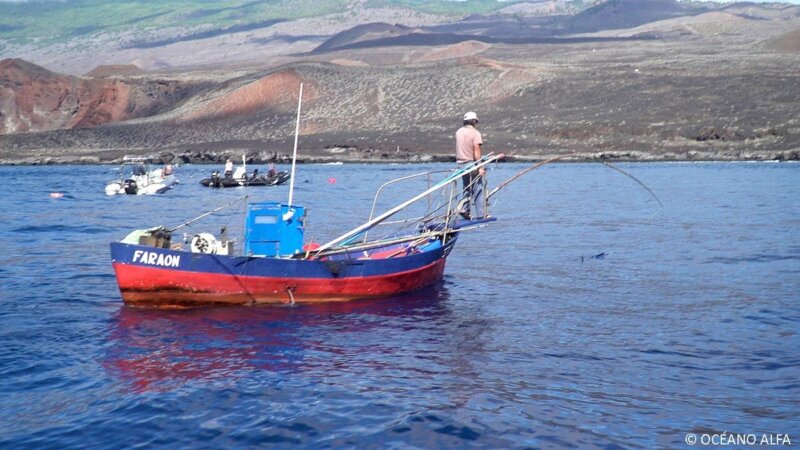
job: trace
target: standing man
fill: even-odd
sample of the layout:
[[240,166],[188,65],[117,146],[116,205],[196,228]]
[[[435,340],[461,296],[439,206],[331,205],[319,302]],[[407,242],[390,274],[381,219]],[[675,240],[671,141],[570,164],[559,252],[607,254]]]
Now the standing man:
[[[481,133],[477,130],[478,118],[475,112],[470,111],[463,116],[463,125],[456,133],[456,158],[457,164],[462,165],[470,164],[481,159],[481,147],[483,143]],[[462,176],[463,194],[459,213],[466,219],[479,219],[485,217],[484,204],[484,184],[485,170],[482,166],[477,172],[471,172]],[[470,212],[474,209],[474,215]]]
[[233,174],[233,170],[234,166],[232,160],[228,158],[225,165],[224,174],[225,178],[231,178]]

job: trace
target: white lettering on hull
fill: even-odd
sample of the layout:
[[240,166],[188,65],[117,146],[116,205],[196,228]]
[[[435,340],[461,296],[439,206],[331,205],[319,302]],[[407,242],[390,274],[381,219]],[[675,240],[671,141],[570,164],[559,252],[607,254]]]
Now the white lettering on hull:
[[138,262],[143,264],[163,266],[164,267],[178,267],[180,263],[180,255],[165,255],[160,253],[137,250],[133,254],[132,262]]

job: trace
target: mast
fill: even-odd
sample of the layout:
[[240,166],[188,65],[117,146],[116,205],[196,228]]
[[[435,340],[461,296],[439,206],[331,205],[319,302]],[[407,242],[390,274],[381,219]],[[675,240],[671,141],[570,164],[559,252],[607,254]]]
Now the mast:
[[[290,188],[289,192],[288,205],[289,209],[291,208],[293,200],[293,191],[295,178],[295,174],[296,160],[298,144],[300,121],[300,116],[302,100],[303,88],[303,82],[300,85],[296,123],[295,135],[293,153],[291,169],[290,182]],[[288,218],[284,218],[285,221]]]

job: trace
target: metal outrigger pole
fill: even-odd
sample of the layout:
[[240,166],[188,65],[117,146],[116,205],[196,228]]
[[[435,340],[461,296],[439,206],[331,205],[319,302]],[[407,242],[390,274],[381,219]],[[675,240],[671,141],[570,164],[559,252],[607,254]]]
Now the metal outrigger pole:
[[503,155],[493,155],[489,154],[472,164],[454,172],[441,181],[420,194],[405,202],[387,211],[375,218],[322,245],[314,251],[314,256],[338,244],[346,243],[358,236],[362,233],[384,221],[393,215],[417,201],[446,186],[454,180],[465,174],[479,169],[505,156]]

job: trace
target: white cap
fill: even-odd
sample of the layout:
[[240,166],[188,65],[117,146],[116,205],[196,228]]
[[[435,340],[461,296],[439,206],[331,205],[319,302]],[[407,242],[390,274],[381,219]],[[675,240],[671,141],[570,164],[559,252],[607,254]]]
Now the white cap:
[[463,119],[464,121],[471,120],[478,120],[477,114],[475,112],[471,111],[470,111],[465,114],[464,115]]

